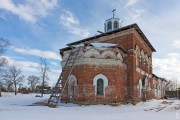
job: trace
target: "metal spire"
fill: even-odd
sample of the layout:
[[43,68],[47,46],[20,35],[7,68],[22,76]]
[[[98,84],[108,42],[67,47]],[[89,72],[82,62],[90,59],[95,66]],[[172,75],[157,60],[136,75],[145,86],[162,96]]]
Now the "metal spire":
[[112,13],[113,11],[113,19],[115,15],[114,12],[117,10],[115,9],[113,9]]

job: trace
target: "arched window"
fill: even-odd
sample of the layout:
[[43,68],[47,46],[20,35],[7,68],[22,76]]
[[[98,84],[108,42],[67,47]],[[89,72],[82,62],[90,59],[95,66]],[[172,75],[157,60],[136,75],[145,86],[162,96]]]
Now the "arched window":
[[145,51],[141,50],[141,62],[144,62],[144,52]]
[[104,95],[104,81],[102,79],[98,79],[97,82],[97,95]]
[[149,92],[151,90],[151,86],[150,81],[148,86]]
[[138,97],[142,97],[142,83],[141,78],[138,83]]
[[118,21],[114,21],[114,29],[118,29],[118,25],[119,27],[118,22]]
[[107,25],[107,29],[110,30],[112,30],[112,22],[110,20]]
[[101,74],[96,75],[93,79],[93,86],[95,86],[95,95],[105,95],[106,93],[105,94],[105,89],[108,85],[108,79],[105,75]]
[[75,89],[75,86],[77,86],[77,77],[75,75],[71,74],[68,78],[68,96],[71,98],[77,96],[77,93]]
[[140,54],[140,50],[138,45],[137,44],[135,48],[136,50],[136,66],[139,67],[139,60],[140,62],[139,58]]
[[149,66],[152,64],[151,57],[147,58],[149,59],[148,62],[149,62]]
[[140,53],[141,55],[141,63],[140,61],[141,69],[145,70],[144,69],[144,51],[142,49]]

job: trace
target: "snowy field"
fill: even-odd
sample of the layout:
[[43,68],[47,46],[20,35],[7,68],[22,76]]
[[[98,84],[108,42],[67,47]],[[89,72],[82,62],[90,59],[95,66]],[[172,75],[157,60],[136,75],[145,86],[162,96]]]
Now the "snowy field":
[[176,100],[153,100],[143,103],[143,102],[138,104],[134,106],[130,104],[126,105],[117,106],[101,105],[97,105],[81,106],[73,104],[61,104],[56,108],[49,108],[45,106],[32,106],[31,104],[35,102],[43,101],[48,99],[49,95],[46,95],[42,98],[35,97],[35,94],[23,95],[25,94],[19,94],[15,96],[11,93],[2,93],[2,97],[0,97],[0,120],[55,120],[180,120],[180,101]]

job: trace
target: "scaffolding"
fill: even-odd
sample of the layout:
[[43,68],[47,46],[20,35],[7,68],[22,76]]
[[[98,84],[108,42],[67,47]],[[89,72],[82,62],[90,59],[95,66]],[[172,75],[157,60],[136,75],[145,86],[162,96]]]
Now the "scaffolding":
[[[53,89],[49,99],[48,100],[48,106],[51,107],[55,107],[59,104],[58,103],[60,100],[67,85],[69,76],[70,76],[72,72],[77,59],[80,51],[81,50],[81,46],[76,48],[75,47],[71,47],[71,50],[68,58],[63,68],[62,67],[62,72],[58,79],[58,80],[54,88]],[[63,78],[63,74],[64,72],[68,73],[67,77],[65,78]],[[62,79],[66,81],[65,82],[62,86]]]

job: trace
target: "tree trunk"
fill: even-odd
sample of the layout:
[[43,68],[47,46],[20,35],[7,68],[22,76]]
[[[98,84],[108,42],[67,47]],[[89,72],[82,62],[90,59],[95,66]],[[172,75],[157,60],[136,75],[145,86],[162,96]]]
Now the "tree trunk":
[[31,87],[32,93],[34,92],[33,85],[31,83]]
[[10,91],[9,88],[10,90],[10,85],[8,85],[7,89],[8,93]]
[[42,84],[41,97],[43,97],[44,91],[44,78]]
[[17,95],[17,88],[16,83],[14,83],[15,87],[15,95]]
[[44,89],[45,77],[45,72],[44,70],[43,76],[42,87],[41,96],[42,98],[44,93]]

